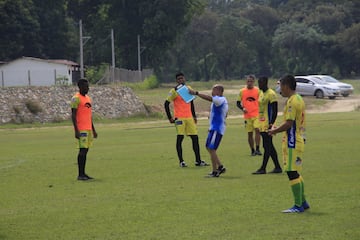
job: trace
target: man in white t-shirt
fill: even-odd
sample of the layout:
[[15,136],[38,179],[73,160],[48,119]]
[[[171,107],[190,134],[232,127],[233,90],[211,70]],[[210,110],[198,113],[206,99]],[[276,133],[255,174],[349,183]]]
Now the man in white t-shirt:
[[189,90],[190,93],[208,101],[212,102],[209,120],[209,131],[208,136],[206,142],[206,147],[210,155],[212,163],[212,171],[209,175],[209,177],[219,177],[221,173],[225,173],[226,169],[222,164],[216,152],[220,144],[222,138],[225,132],[226,126],[225,121],[227,116],[228,108],[228,104],[227,100],[223,95],[224,89],[222,85],[215,84],[212,89],[212,96],[206,95],[193,90]]

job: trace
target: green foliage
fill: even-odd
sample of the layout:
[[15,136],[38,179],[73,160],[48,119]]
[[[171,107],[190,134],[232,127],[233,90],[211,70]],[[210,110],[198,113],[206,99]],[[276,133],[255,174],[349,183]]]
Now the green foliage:
[[[347,113],[307,115],[307,143],[305,147],[303,176],[305,181],[305,190],[311,209],[304,213],[287,215],[280,212],[294,203],[286,174],[255,176],[250,174],[261,165],[261,157],[250,157],[246,136],[241,119],[229,119],[227,129],[218,152],[228,171],[220,178],[212,179],[203,177],[210,171],[210,167],[194,167],[191,140],[185,139],[183,144],[184,156],[190,166],[184,170],[179,168],[174,145],[176,130],[166,121],[144,122],[96,125],[99,135],[88,154],[86,170],[95,180],[87,182],[77,182],[77,152],[71,123],[64,127],[54,128],[11,129],[1,130],[0,141],[2,148],[0,159],[0,187],[4,193],[1,198],[1,238],[6,239],[59,239],[167,239],[203,240],[222,239],[285,240],[292,236],[299,239],[358,239],[359,234],[358,199],[360,184],[354,184],[359,177],[360,166],[353,146],[358,140],[360,112]],[[207,119],[198,122],[200,142],[205,141],[208,124]],[[273,137],[275,146],[281,155],[281,135]],[[202,146],[201,158],[209,162],[209,155]],[[280,227],[289,221],[297,223],[300,227]],[[268,172],[273,168],[271,160],[268,164]]]
[[156,76],[154,75],[152,75],[144,79],[143,84],[142,82],[143,89],[153,89],[158,87],[159,86],[159,82]]
[[152,75],[144,79],[144,81],[136,83],[132,83],[124,82],[123,84],[130,87],[135,90],[148,90],[158,88],[160,84],[156,76],[154,75]]
[[0,1],[0,32],[4,33],[0,41],[0,60],[12,60],[17,57],[26,56],[60,59],[65,59],[70,58],[72,61],[77,55],[77,45],[78,40],[73,36],[78,36],[77,29],[73,29],[73,22],[67,17],[65,5],[66,0],[52,1],[47,1],[35,0],[31,1],[11,0]]
[[[337,1],[290,0],[286,1],[276,0],[187,0],[183,1],[165,0],[146,1],[112,0],[103,1],[75,0],[44,1],[40,0],[25,1],[14,0],[2,0],[0,4],[0,32],[4,33],[0,41],[0,60],[10,60],[22,56],[78,60],[79,27],[77,23],[82,19],[84,36],[91,37],[84,47],[84,64],[90,66],[97,66],[105,62],[110,63],[111,53],[110,30],[115,29],[115,53],[116,65],[129,69],[138,69],[137,36],[141,37],[141,60],[143,68],[153,68],[160,82],[167,82],[171,80],[174,73],[181,70],[194,81],[208,81],[214,79],[229,79],[238,78],[250,73],[277,77],[285,73],[304,74],[317,73],[325,71],[344,77],[360,75],[359,46],[360,2],[351,0]],[[89,74],[95,83],[98,79],[97,72],[102,72],[97,69],[90,69]]]
[[88,79],[90,83],[95,83],[103,78],[106,72],[109,71],[109,65],[105,63],[103,63],[98,66],[90,66],[86,68],[86,70],[85,75],[87,79]]
[[25,105],[29,111],[33,114],[38,114],[38,113],[43,111],[43,110],[39,102],[35,100],[30,100],[32,99],[25,101]]

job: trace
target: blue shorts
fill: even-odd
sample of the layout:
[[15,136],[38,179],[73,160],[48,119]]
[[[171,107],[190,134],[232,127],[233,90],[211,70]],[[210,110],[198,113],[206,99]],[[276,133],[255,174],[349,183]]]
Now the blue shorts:
[[214,130],[209,130],[208,136],[206,142],[206,148],[216,150],[219,146],[223,135]]

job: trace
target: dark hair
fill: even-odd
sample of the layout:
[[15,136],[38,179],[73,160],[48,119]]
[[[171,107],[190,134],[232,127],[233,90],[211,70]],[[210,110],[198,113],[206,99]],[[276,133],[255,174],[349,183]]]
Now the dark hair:
[[268,77],[264,76],[260,76],[262,77],[259,77],[258,81],[260,82],[264,82],[267,86],[268,82]]
[[293,75],[285,75],[287,76],[283,76],[280,80],[280,82],[282,85],[286,85],[289,86],[290,89],[295,91],[296,89],[296,81]]
[[79,79],[77,84],[78,86],[79,87],[84,84],[89,82],[88,81],[88,80],[84,78],[80,78],[82,79]]
[[255,80],[255,75],[251,74],[249,75],[247,75],[246,78],[250,78],[254,80]]
[[176,73],[176,80],[179,76],[183,76],[185,75],[181,72],[177,72],[179,73]]

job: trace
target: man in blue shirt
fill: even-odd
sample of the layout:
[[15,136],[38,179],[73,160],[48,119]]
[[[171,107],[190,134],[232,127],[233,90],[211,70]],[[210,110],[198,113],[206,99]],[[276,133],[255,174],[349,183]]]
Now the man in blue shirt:
[[198,91],[190,90],[189,91],[191,94],[196,95],[205,100],[212,102],[209,120],[209,131],[208,136],[206,142],[206,147],[210,155],[212,163],[212,171],[209,175],[209,177],[219,177],[221,173],[225,173],[226,169],[222,164],[216,152],[220,144],[223,135],[224,135],[226,127],[225,122],[227,116],[228,108],[228,104],[227,100],[223,95],[224,89],[222,85],[215,84],[212,89],[212,96],[207,95],[199,93]]

